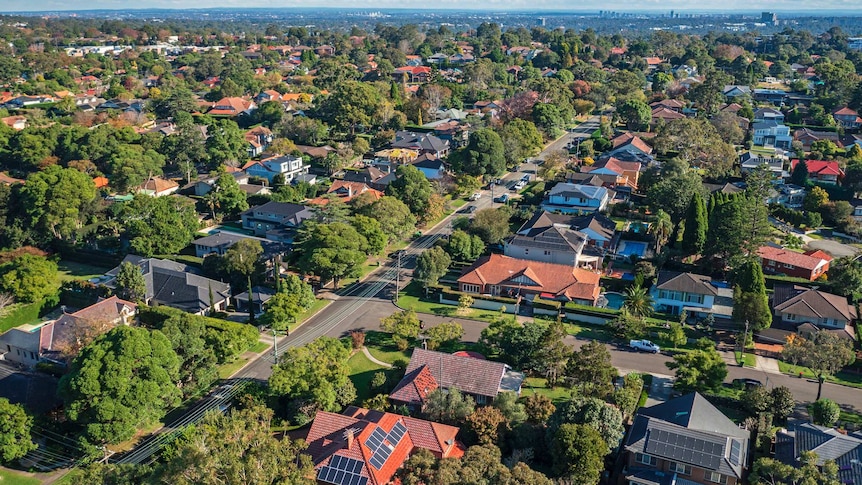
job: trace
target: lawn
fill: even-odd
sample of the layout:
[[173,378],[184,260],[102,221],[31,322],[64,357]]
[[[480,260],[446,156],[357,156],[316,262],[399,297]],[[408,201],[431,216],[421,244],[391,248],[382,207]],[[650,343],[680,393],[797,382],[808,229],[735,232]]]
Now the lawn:
[[468,201],[467,199],[459,198],[458,198],[451,201],[450,200],[450,205],[453,209],[457,209],[465,205]]
[[4,485],[40,485],[41,481],[37,479],[9,471],[4,469],[0,469],[0,482]]
[[367,358],[362,351],[356,351],[347,362],[350,369],[350,378],[356,388],[357,394],[357,403],[361,404],[365,400],[370,398],[373,394],[371,387],[371,381],[375,373],[385,370],[385,368],[374,363]]
[[248,363],[248,359],[244,358],[239,358],[232,362],[222,364],[218,366],[218,374],[220,379],[225,379],[229,378],[237,372],[244,366]]
[[4,332],[9,329],[28,323],[35,323],[39,321],[39,315],[42,304],[42,301],[29,304],[15,304],[9,307],[5,310],[4,315],[0,320],[0,333]]
[[[756,359],[755,355],[747,351],[744,355],[744,367],[756,367]],[[738,350],[734,352],[737,364],[741,362],[741,354]]]
[[423,296],[424,292],[417,283],[412,282],[405,287],[396,304],[401,308],[411,310],[416,312],[448,317],[458,317],[491,323],[499,319],[500,313],[496,311],[476,309],[472,308],[462,314],[458,314],[458,307],[454,305],[449,305],[437,302],[425,300]]
[[594,325],[578,322],[565,322],[564,326],[568,334],[575,336],[576,338],[583,339],[605,341],[609,341],[613,340],[613,334],[606,328],[599,325]]
[[258,342],[251,346],[248,350],[250,352],[256,353],[260,353],[267,349],[271,347],[271,344],[264,342],[258,341]]
[[[862,388],[862,375],[853,373],[844,372],[840,372],[833,376],[828,376],[825,381],[850,387]],[[811,379],[816,379],[816,376],[808,368],[787,363],[783,361],[778,361],[779,369],[782,373],[797,376],[801,373],[804,378]]]
[[317,299],[311,308],[301,313],[293,324],[289,325],[289,331],[293,331],[311,317],[331,303],[331,300],[325,299]]
[[393,364],[399,360],[409,361],[411,354],[407,351],[399,351],[392,341],[391,334],[377,331],[367,331],[365,334],[365,345],[373,357],[381,361]]
[[93,265],[70,261],[62,260],[58,263],[59,277],[61,282],[73,280],[87,280],[101,276],[111,269]]
[[571,398],[571,390],[561,386],[552,389],[547,387],[546,380],[543,378],[539,378],[527,377],[522,386],[521,396],[525,397],[532,394],[540,394],[547,397],[557,404],[567,401]]

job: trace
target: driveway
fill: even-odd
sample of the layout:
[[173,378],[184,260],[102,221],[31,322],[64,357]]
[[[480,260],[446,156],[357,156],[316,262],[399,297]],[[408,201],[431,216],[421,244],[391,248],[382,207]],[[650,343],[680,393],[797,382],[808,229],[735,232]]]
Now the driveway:
[[44,414],[62,403],[56,395],[58,379],[44,374],[19,370],[8,362],[0,362],[0,397],[6,398],[12,403],[19,403],[23,405],[33,414]]
[[812,249],[820,249],[836,258],[846,256],[855,256],[859,251],[859,249],[853,246],[845,244],[829,239],[813,239],[808,242],[807,246]]

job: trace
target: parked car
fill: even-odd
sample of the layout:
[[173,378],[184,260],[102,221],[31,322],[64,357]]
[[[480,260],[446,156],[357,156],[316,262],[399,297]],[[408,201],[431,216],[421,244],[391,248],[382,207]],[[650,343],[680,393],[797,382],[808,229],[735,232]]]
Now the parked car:
[[496,198],[495,197],[495,202],[502,203],[507,203],[509,199],[509,195],[507,194],[503,194]]
[[479,192],[475,192],[470,196],[470,200],[473,201],[475,201],[481,198],[481,193]]
[[660,353],[660,347],[648,340],[630,340],[629,345],[633,350],[654,353]]
[[738,378],[733,380],[731,386],[735,388],[749,390],[763,386],[761,381],[752,378]]

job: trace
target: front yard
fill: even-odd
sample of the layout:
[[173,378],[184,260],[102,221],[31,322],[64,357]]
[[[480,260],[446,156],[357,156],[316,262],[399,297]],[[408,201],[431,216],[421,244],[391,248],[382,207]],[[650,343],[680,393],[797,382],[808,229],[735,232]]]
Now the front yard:
[[[825,381],[850,387],[862,388],[862,375],[848,372],[840,372],[833,376],[828,376]],[[778,361],[779,369],[782,373],[797,376],[801,374],[803,378],[810,379],[816,379],[816,375],[806,367],[794,365],[783,361]]]

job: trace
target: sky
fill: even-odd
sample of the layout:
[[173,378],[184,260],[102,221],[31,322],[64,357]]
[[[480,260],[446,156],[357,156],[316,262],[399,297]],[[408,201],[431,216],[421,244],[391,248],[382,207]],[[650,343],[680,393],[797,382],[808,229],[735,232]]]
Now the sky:
[[746,12],[763,10],[774,11],[810,11],[814,12],[833,11],[853,11],[862,13],[862,0],[702,0],[696,3],[689,0],[641,0],[634,2],[623,0],[609,0],[601,2],[590,2],[567,0],[485,0],[481,2],[467,2],[463,0],[437,0],[433,2],[426,0],[368,0],[361,2],[354,0],[150,0],[143,1],[137,0],[0,0],[0,12],[66,10],[164,8],[204,8],[227,7],[239,8],[254,7],[344,7],[376,9],[381,8],[413,8],[476,9],[500,11],[505,10],[570,10],[582,12],[604,10],[635,11],[697,11]]

